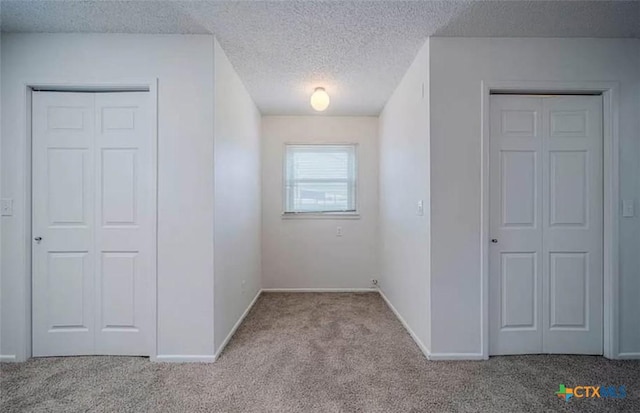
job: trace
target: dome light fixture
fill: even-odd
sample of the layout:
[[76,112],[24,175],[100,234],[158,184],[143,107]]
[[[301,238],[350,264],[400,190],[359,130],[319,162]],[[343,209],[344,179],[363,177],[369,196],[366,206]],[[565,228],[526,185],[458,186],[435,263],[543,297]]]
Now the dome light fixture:
[[317,87],[311,96],[310,101],[311,106],[315,111],[321,112],[327,109],[330,103],[330,98],[326,90],[322,87]]

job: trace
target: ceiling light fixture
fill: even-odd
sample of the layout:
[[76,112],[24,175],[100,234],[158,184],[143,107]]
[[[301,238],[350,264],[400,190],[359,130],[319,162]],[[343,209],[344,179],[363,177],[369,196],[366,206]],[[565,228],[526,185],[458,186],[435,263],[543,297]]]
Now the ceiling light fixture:
[[320,112],[326,110],[330,103],[330,98],[328,94],[325,89],[321,87],[317,87],[311,96],[310,101],[311,107],[315,110]]

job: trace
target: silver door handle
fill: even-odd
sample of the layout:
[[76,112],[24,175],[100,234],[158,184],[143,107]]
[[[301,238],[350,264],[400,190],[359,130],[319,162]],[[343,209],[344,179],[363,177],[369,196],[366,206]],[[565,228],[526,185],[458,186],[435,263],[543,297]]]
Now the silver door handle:
[[38,243],[40,243],[42,241],[42,237],[35,237],[34,240]]
[[491,242],[495,244],[499,243],[498,242],[498,239],[491,239]]

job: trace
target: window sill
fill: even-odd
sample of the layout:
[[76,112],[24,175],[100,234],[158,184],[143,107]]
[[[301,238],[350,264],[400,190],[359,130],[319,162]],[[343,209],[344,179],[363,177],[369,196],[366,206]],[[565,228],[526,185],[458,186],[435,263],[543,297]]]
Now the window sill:
[[360,214],[356,212],[354,213],[345,213],[338,212],[334,213],[284,213],[281,215],[283,220],[290,219],[310,219],[315,220],[330,219],[340,220],[351,219],[355,220],[360,219]]

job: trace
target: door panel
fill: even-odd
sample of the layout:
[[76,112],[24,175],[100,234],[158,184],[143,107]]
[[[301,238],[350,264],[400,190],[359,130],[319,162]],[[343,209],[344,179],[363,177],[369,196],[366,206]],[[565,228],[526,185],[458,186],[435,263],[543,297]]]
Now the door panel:
[[96,148],[101,160],[96,170],[98,188],[96,192],[98,208],[95,221],[97,257],[96,270],[96,326],[96,353],[101,354],[147,355],[150,346],[149,327],[151,322],[147,292],[153,270],[153,253],[150,247],[154,244],[155,202],[153,194],[153,151],[151,135],[148,93],[103,93],[96,95],[95,113],[96,119]]
[[87,155],[87,149],[67,148],[48,148],[47,159],[48,163],[48,198],[49,224],[58,226],[87,225],[85,202],[84,183],[84,176],[86,171]]
[[137,209],[136,200],[137,196],[136,179],[136,166],[137,162],[136,155],[137,149],[104,148],[101,153],[102,157],[101,173],[103,174],[102,187],[102,225],[106,227],[122,225],[136,225]]
[[149,296],[155,270],[154,258],[155,232],[155,148],[151,127],[151,117],[148,93],[69,93],[33,92],[33,356],[104,354],[119,355],[148,355],[152,344],[150,327],[153,317]]
[[501,298],[502,302],[501,309],[501,329],[504,331],[515,328],[519,330],[523,328],[536,329],[537,298],[538,283],[536,275],[537,274],[536,261],[537,258],[535,253],[503,253],[501,270],[502,274],[501,285],[502,289]]
[[550,166],[549,177],[549,200],[550,204],[549,221],[550,226],[585,226],[588,205],[587,198],[587,175],[588,167],[586,151],[550,151],[549,156]]
[[137,253],[131,253],[107,252],[102,254],[102,270],[101,274],[102,284],[102,294],[101,299],[102,303],[102,317],[100,321],[101,328],[106,329],[130,329],[137,330],[135,313],[136,303],[135,291],[137,274],[136,273],[136,259]]
[[502,191],[501,195],[502,203],[502,227],[534,227],[536,223],[536,195],[535,191],[536,181],[536,152],[529,150],[522,150],[518,151],[510,150],[500,151],[501,165],[501,171]]
[[47,304],[49,324],[49,332],[55,332],[60,331],[71,332],[75,331],[80,332],[88,331],[91,325],[85,314],[84,301],[85,281],[90,275],[90,270],[86,263],[87,251],[79,252],[49,252],[48,273]]
[[523,96],[491,96],[491,146],[490,195],[491,199],[490,220],[492,238],[498,240],[498,244],[491,244],[490,257],[490,294],[489,308],[491,320],[490,327],[490,355],[540,353],[542,336],[541,319],[542,270],[541,231],[542,210],[540,194],[541,184],[540,174],[541,154],[541,104],[539,98]]
[[33,292],[33,356],[39,356],[92,354],[93,348],[94,319],[93,296],[94,287],[93,270],[94,261],[93,230],[93,167],[94,131],[93,116],[94,97],[90,94],[80,93],[69,93],[33,92],[32,128],[33,138],[33,235],[42,238],[40,242],[33,240]]
[[588,293],[587,284],[588,276],[587,253],[550,253],[550,329],[567,328],[576,328],[583,329],[587,328],[588,310]]
[[579,354],[602,354],[603,211],[602,132],[602,102],[600,96],[564,96],[550,97],[493,95],[491,99],[490,186],[490,233],[497,243],[491,243],[489,268],[490,354],[556,353]]
[[602,100],[600,96],[559,96],[543,99],[543,112],[544,143],[546,156],[543,171],[544,192],[546,199],[543,208],[543,247],[545,275],[543,282],[544,336],[544,353],[602,354],[603,350],[603,149]]

